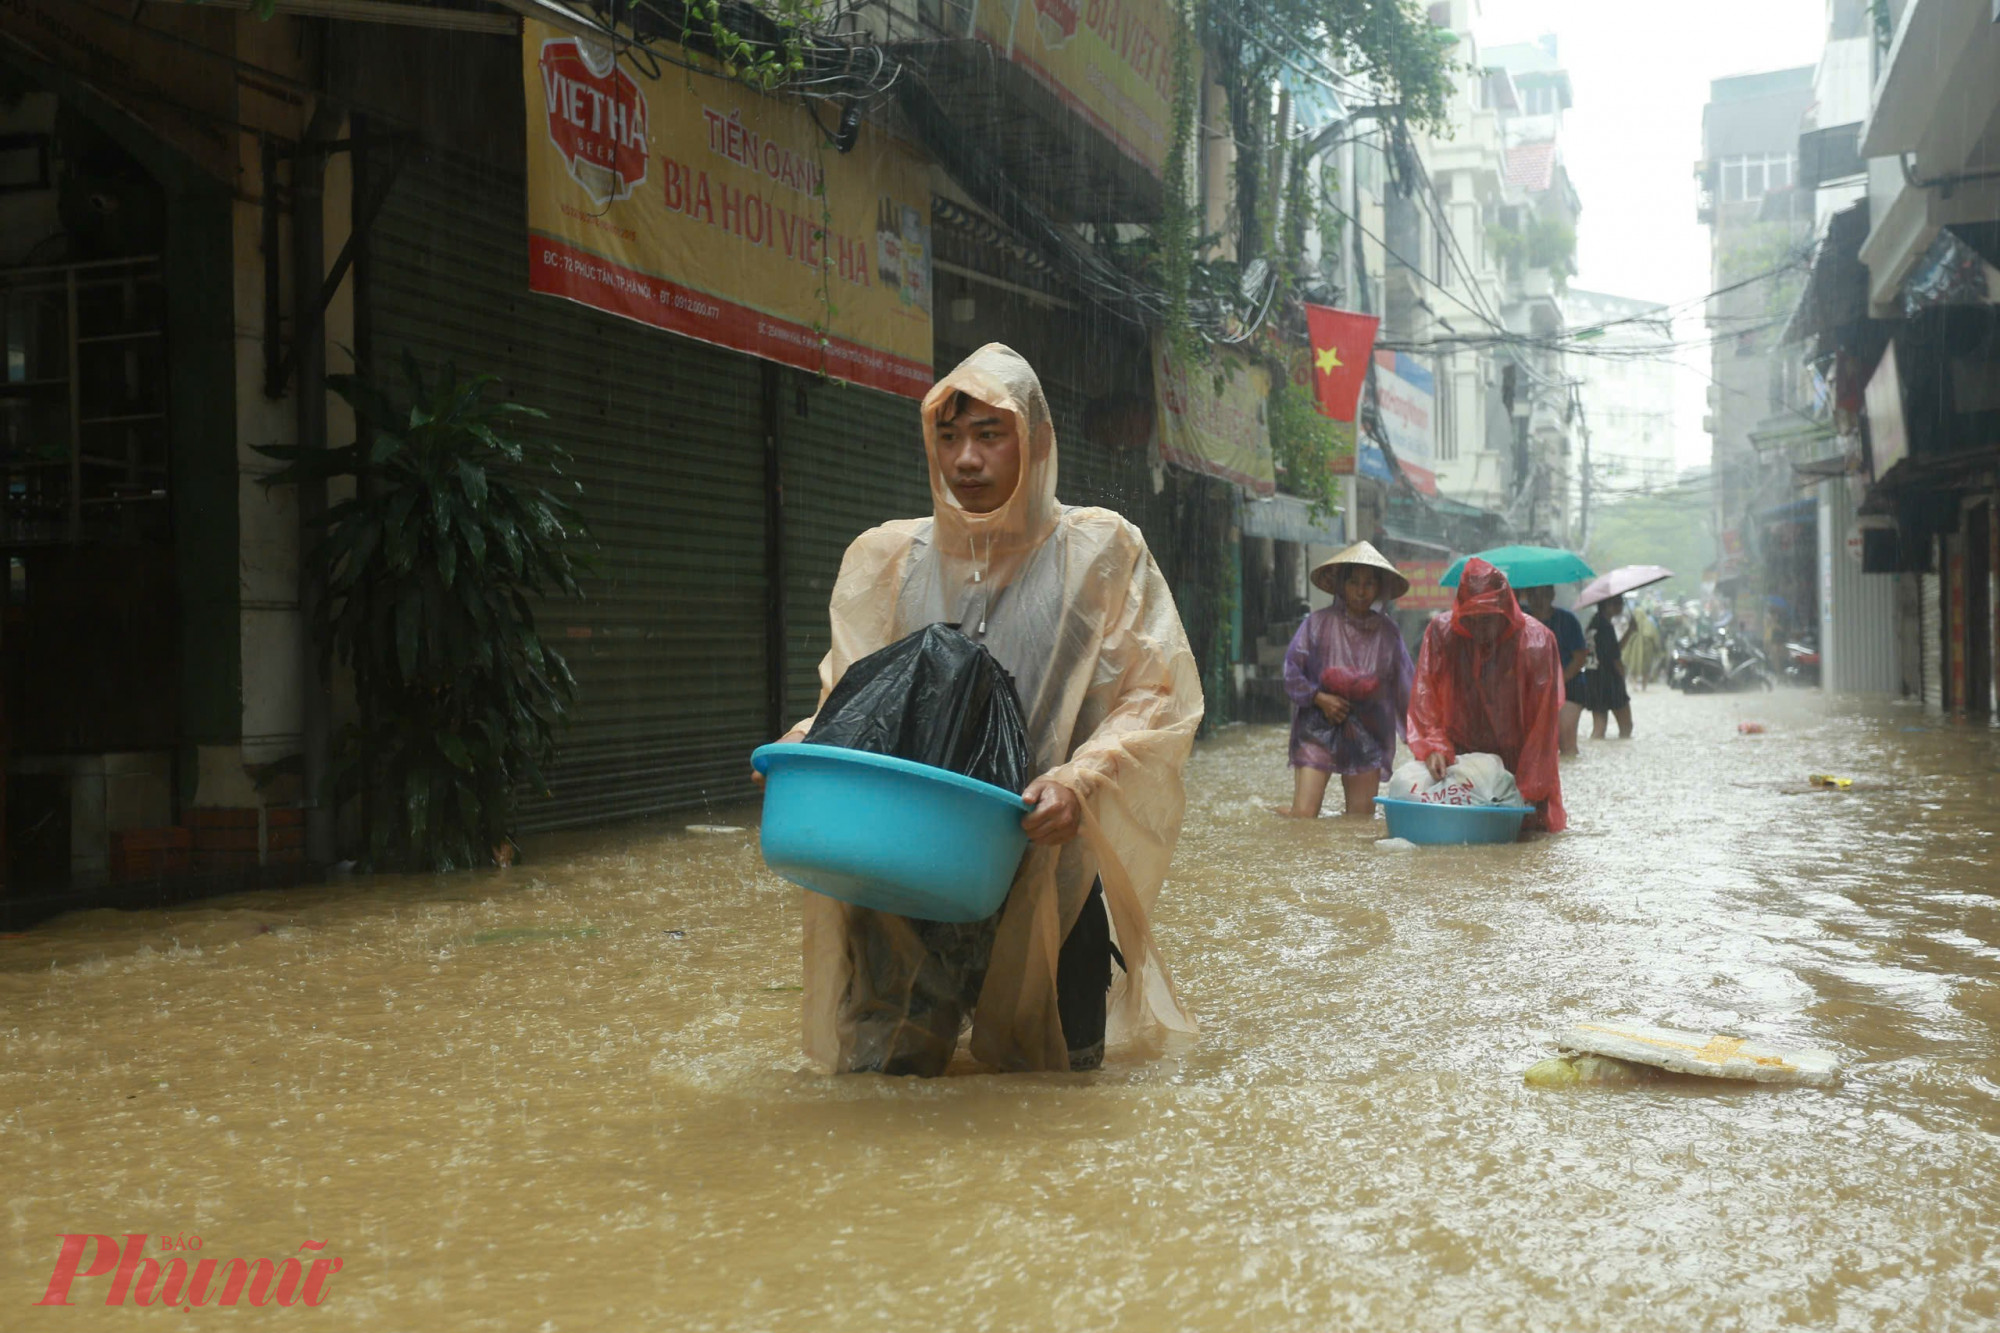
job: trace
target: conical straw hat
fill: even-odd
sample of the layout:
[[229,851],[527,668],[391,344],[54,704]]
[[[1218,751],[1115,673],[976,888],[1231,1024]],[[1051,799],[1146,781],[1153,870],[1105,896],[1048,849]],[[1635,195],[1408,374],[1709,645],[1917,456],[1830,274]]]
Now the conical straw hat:
[[1314,568],[1310,576],[1315,586],[1330,594],[1339,595],[1335,575],[1339,566],[1347,564],[1361,565],[1376,569],[1382,576],[1385,597],[1391,600],[1407,595],[1410,587],[1409,581],[1369,541],[1360,541],[1344,549]]

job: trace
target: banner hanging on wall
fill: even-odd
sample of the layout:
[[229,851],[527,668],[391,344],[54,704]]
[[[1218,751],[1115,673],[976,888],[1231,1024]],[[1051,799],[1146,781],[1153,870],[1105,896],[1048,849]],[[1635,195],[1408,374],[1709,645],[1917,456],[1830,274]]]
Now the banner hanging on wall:
[[1157,178],[1163,174],[1171,136],[1172,52],[1179,21],[1175,9],[1163,0],[978,0],[971,34],[1023,67],[1059,100]]
[[1159,335],[1154,338],[1154,379],[1158,396],[1157,429],[1162,459],[1181,468],[1230,481],[1261,497],[1275,494],[1275,472],[1268,425],[1269,373],[1240,357],[1217,351],[1207,364],[1188,366],[1174,358]]
[[1398,351],[1376,351],[1374,359],[1378,413],[1381,423],[1405,475],[1419,491],[1430,496],[1437,493],[1435,466],[1435,377],[1430,369],[1414,357]]
[[889,392],[919,398],[933,382],[928,166],[911,148],[865,123],[851,152],[837,153],[804,105],[770,99],[733,80],[678,68],[659,78],[638,74],[604,45],[531,21],[523,22],[530,288],[738,351]]

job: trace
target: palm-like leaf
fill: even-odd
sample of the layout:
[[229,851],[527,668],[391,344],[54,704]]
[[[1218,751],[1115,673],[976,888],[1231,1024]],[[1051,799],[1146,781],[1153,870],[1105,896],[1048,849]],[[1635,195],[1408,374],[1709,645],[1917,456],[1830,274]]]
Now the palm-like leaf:
[[540,790],[555,731],[574,696],[575,680],[561,655],[540,639],[532,611],[536,598],[580,595],[582,526],[574,509],[547,488],[561,477],[562,450],[512,435],[513,424],[546,416],[522,404],[486,401],[493,377],[460,378],[450,366],[431,380],[406,356],[401,398],[362,377],[334,375],[328,382],[374,432],[363,444],[316,451],[281,445],[260,450],[283,465],[266,484],[323,484],[336,478],[354,478],[354,497],[328,507],[310,557],[326,581],[324,619],[314,628],[323,652],[352,670],[363,721],[350,731],[340,765],[341,791],[365,801],[371,832],[370,857],[377,863],[443,870],[480,861],[511,832],[513,793],[524,785]]

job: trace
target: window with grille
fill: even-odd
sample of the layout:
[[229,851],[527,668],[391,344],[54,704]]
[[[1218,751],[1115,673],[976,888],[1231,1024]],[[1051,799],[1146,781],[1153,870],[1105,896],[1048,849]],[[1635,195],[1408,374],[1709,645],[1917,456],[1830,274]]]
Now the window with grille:
[[5,477],[4,541],[7,545],[163,539],[167,531],[168,470],[164,292],[158,260],[146,257],[0,271],[0,333],[4,333],[6,362],[0,369],[0,473]]

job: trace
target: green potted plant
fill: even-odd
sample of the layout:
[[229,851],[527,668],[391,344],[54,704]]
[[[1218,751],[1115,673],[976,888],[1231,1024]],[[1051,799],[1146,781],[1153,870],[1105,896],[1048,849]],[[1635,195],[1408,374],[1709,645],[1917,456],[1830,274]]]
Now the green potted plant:
[[565,660],[537,631],[533,604],[548,596],[580,596],[581,556],[573,549],[583,534],[574,511],[544,483],[560,482],[564,451],[512,434],[513,422],[546,415],[530,406],[486,399],[492,375],[462,380],[449,365],[432,383],[406,355],[407,403],[358,376],[330,376],[328,382],[367,424],[358,443],[342,448],[267,447],[259,451],[283,463],[267,486],[353,479],[353,495],[326,508],[322,535],[307,554],[326,588],[319,622],[311,627],[322,651],[352,671],[360,721],[348,730],[331,782],[338,797],[362,800],[370,863],[375,867],[444,870],[510,859],[514,796],[522,785],[545,789],[542,771],[576,686]]

